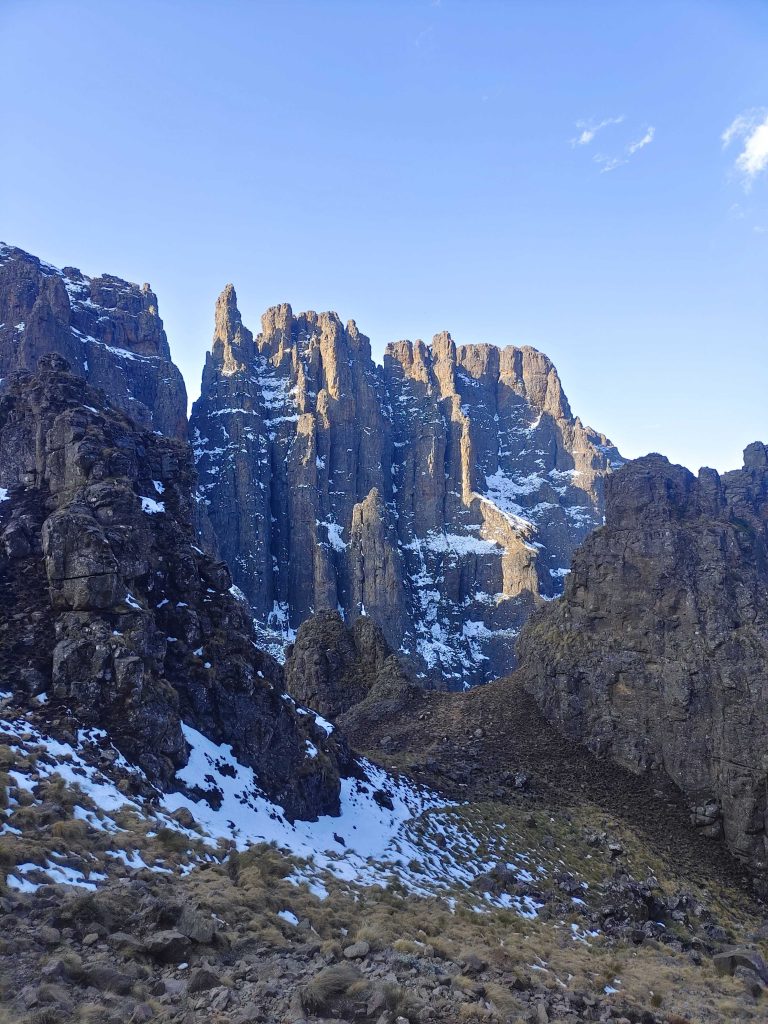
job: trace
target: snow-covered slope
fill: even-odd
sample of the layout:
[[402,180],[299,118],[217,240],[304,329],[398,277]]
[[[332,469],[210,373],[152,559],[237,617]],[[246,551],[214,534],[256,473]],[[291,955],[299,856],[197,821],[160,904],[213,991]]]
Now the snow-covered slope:
[[19,713],[9,693],[0,698],[0,741],[13,751],[16,766],[9,772],[9,796],[0,835],[21,835],[12,824],[20,790],[34,798],[42,781],[61,779],[74,795],[72,816],[108,837],[114,848],[107,863],[90,870],[88,863],[73,866],[64,845],[38,862],[28,861],[13,865],[5,880],[9,888],[31,892],[48,879],[93,890],[109,879],[111,867],[170,871],[163,858],[147,860],[128,838],[137,820],[146,822],[150,838],[160,830],[170,830],[186,840],[174,869],[183,873],[221,854],[221,841],[243,851],[261,843],[274,844],[299,862],[294,878],[322,897],[329,876],[359,885],[388,885],[394,880],[421,896],[464,892],[476,903],[510,907],[525,916],[536,914],[536,899],[477,891],[475,881],[502,861],[523,881],[540,882],[549,869],[534,862],[503,825],[484,824],[478,831],[464,816],[460,806],[362,759],[360,777],[343,779],[340,815],[320,817],[316,822],[290,821],[281,807],[266,798],[252,769],[237,762],[229,746],[216,744],[186,725],[183,731],[191,749],[188,764],[177,773],[176,788],[162,792],[149,785],[142,771],[119,754],[103,729],[79,729],[70,740],[58,738],[40,724],[40,713]]

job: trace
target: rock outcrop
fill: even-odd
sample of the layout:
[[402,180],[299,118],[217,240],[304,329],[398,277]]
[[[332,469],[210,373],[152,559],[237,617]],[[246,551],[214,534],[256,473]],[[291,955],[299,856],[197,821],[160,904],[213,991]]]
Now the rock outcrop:
[[768,755],[768,447],[755,443],[746,449],[743,469],[720,476],[712,469],[702,469],[697,477],[655,454],[630,463],[607,480],[606,525],[592,534],[576,553],[562,599],[534,615],[519,640],[520,674],[546,715],[565,735],[638,771],[661,766],[689,798],[693,823],[710,836],[723,836],[729,848],[756,870],[765,870],[768,859],[767,821]]
[[342,741],[317,724],[311,713],[298,714],[284,690],[281,666],[257,647],[249,605],[236,594],[227,567],[198,548],[191,516],[196,475],[188,443],[142,429],[107,401],[102,391],[84,383],[59,355],[45,355],[38,372],[16,371],[6,382],[0,401],[0,671],[4,686],[46,702],[52,716],[72,721],[72,726],[106,729],[115,745],[157,785],[170,789],[189,755],[184,727],[194,728],[216,743],[230,745],[241,762],[255,769],[262,791],[293,817],[312,818],[339,810],[340,770],[352,765]]
[[218,298],[214,341],[190,424],[200,478],[200,495],[221,552],[268,634],[280,645],[313,613],[338,609],[348,623],[365,614],[378,623],[389,645],[409,661],[423,682],[459,688],[496,677],[513,667],[514,637],[535,606],[560,593],[573,549],[603,518],[603,477],[622,461],[606,438],[584,427],[571,412],[552,363],[535,349],[482,345],[456,346],[448,334],[437,335],[432,344],[398,342],[388,347],[382,368],[373,363],[369,341],[351,320],[345,327],[334,313],[294,315],[287,304],[269,309],[256,338],[243,324],[231,285]]
[[296,700],[317,710],[326,718],[341,724],[344,729],[353,722],[359,734],[359,724],[374,708],[377,721],[385,720],[400,709],[408,699],[423,691],[409,676],[397,656],[392,653],[380,629],[369,616],[358,617],[351,626],[347,626],[337,611],[318,612],[301,625],[294,643],[286,651],[285,678],[286,689]]
[[4,381],[14,369],[35,370],[40,356],[54,352],[66,358],[73,372],[106,391],[112,403],[123,410],[140,426],[174,437],[185,438],[187,427],[186,391],[181,373],[171,360],[169,346],[158,311],[157,299],[147,283],[140,287],[108,274],[91,279],[73,267],[58,269],[17,248],[0,244],[0,376]]

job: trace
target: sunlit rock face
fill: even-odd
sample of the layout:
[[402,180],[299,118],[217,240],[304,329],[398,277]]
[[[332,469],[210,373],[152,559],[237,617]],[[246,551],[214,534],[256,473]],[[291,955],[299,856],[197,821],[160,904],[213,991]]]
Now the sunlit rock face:
[[171,360],[170,349],[158,311],[157,298],[147,283],[140,287],[108,274],[91,279],[73,267],[57,268],[17,248],[0,244],[0,377],[5,381],[13,370],[36,370],[39,358],[52,352],[65,357],[74,373],[106,391],[111,402],[130,415],[139,426],[173,437],[187,436],[187,396],[181,373]]
[[315,611],[338,610],[348,623],[366,614],[376,621],[388,642],[426,684],[462,688],[502,675],[513,667],[515,637],[535,606],[560,594],[574,549],[603,518],[603,478],[622,461],[611,443],[573,417],[552,362],[532,347],[457,346],[446,332],[431,343],[403,341],[388,345],[382,367],[373,362],[369,340],[352,321],[344,325],[335,313],[294,313],[287,304],[268,309],[256,336],[243,323],[231,284],[218,299],[213,343],[189,425],[200,477],[199,495],[221,552],[263,626],[262,639],[278,650]]

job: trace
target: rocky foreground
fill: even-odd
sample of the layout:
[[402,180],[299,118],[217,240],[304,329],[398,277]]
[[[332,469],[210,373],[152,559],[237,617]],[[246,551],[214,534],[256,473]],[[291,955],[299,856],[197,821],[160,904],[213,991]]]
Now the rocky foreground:
[[[7,696],[0,704],[0,791],[4,796],[0,850],[4,881],[0,886],[0,1020],[24,1022],[186,1022],[320,1024],[329,1020],[375,1024],[472,1021],[680,1024],[764,1019],[768,926],[739,876],[704,858],[694,868],[650,842],[646,830],[589,793],[566,806],[535,770],[495,780],[466,775],[460,804],[449,797],[462,762],[434,756],[429,767],[435,789],[418,791],[394,774],[378,774],[379,802],[362,795],[354,810],[309,826],[315,853],[302,857],[302,837],[284,820],[272,844],[239,831],[231,816],[255,798],[246,784],[233,804],[228,785],[246,778],[225,747],[211,752],[208,781],[215,780],[221,797],[165,794],[149,786],[139,770],[119,757],[103,732],[49,724],[46,707]],[[364,823],[383,840],[367,857],[355,854],[356,828]],[[442,730],[438,707],[449,697],[427,697],[423,722]],[[397,741],[389,738],[387,761],[415,759]],[[411,816],[398,817],[405,793]]]

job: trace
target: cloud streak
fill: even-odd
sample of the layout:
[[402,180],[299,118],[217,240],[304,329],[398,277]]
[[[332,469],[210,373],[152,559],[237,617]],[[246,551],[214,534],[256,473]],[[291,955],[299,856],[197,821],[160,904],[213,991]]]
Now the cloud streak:
[[652,142],[655,134],[655,127],[650,126],[641,138],[627,147],[627,151],[628,155],[632,155]]
[[580,130],[580,134],[571,140],[571,145],[575,147],[587,145],[591,143],[597,134],[605,128],[614,125],[622,123],[624,119],[624,114],[617,117],[607,118],[598,122],[591,120],[587,121],[585,120],[577,121],[575,127]]
[[735,167],[740,174],[745,188],[749,189],[756,177],[768,168],[768,110],[764,108],[751,110],[737,116],[722,134],[721,139],[724,149],[736,141],[741,141],[742,148],[735,162]]
[[592,159],[595,163],[599,165],[601,174],[609,173],[621,166],[627,164],[632,156],[652,142],[655,136],[655,126],[649,126],[641,137],[627,144],[620,153],[611,155],[600,152],[595,154]]
[[626,159],[619,157],[610,157],[604,154],[596,154],[593,158],[594,162],[600,165],[600,174],[611,172],[620,166],[626,163]]

